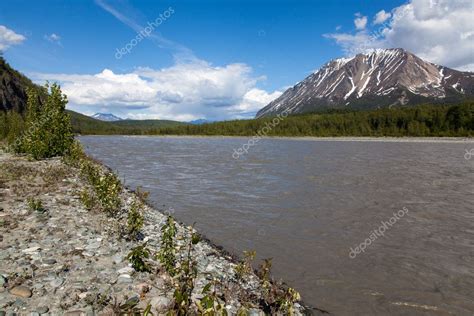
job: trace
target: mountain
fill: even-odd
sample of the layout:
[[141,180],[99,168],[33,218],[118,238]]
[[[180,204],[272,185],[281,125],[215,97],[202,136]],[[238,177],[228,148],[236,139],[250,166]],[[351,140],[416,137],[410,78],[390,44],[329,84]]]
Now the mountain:
[[123,119],[121,118],[109,113],[97,113],[93,115],[92,118],[97,119],[103,121],[111,122],[115,121],[119,121]]
[[19,72],[15,70],[6,62],[2,56],[0,56],[0,111],[14,110],[22,114],[26,108],[26,104],[27,96],[26,92],[27,88],[33,88],[38,90],[40,97],[43,93],[42,88],[36,85],[28,78]]
[[109,121],[102,121],[67,109],[68,114],[70,115],[74,133],[91,135],[95,134],[99,135],[108,134],[126,134],[133,135],[148,134],[157,129],[162,128],[166,128],[178,126],[187,124],[178,121],[162,120],[131,120]]
[[199,125],[209,123],[211,122],[205,119],[197,119],[195,120],[187,122],[194,125]]
[[468,72],[462,72],[428,62],[403,49],[378,49],[366,54],[359,54],[351,58],[334,59],[291,88],[258,112],[256,117],[273,116],[286,110],[289,114],[295,114],[333,108],[372,109],[382,107],[390,107],[400,105],[414,105],[422,103],[453,103],[474,97],[474,73]]

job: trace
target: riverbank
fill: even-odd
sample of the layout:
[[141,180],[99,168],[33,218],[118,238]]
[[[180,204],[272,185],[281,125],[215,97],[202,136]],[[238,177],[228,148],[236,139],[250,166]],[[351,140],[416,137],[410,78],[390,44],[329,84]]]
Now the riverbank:
[[[40,315],[109,315],[136,310],[144,311],[148,308],[155,314],[165,314],[174,304],[174,281],[154,256],[160,251],[161,230],[168,216],[144,204],[144,223],[141,233],[142,242],[134,241],[121,236],[120,231],[126,224],[127,216],[110,217],[106,213],[86,209],[81,201],[80,192],[89,185],[81,176],[78,169],[65,164],[58,158],[36,161],[32,161],[0,151],[0,314],[9,313]],[[209,242],[202,240],[192,246],[192,256],[196,263],[197,275],[194,281],[193,302],[199,302],[205,295],[203,288],[212,280],[218,280],[227,287],[214,290],[230,314],[235,314],[244,306],[250,315],[263,315],[265,307],[260,304],[263,295],[262,280],[251,270],[242,278],[236,278],[237,262]],[[144,241],[151,254],[146,261],[152,273],[135,271],[126,258],[132,249]],[[122,215],[127,213],[138,196],[123,188],[120,193]],[[189,229],[177,223],[177,246],[185,243],[184,236]],[[303,307],[297,303],[292,306],[296,315],[303,314]]]
[[[325,137],[305,136],[265,136],[260,139],[273,139],[313,141],[326,141],[330,142],[334,141],[349,142],[403,142],[426,143],[474,143],[474,137],[392,137],[388,136],[372,137],[367,137],[363,136],[357,137],[339,136],[335,137],[329,136]],[[202,135],[83,135],[89,137],[118,137],[143,138],[147,137],[174,138],[211,138],[246,139],[251,139],[253,136],[224,136],[212,135],[208,136]]]

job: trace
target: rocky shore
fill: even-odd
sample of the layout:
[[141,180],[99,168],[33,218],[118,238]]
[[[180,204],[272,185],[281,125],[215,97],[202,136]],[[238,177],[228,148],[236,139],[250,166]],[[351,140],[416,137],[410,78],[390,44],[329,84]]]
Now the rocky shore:
[[[165,314],[174,303],[172,279],[156,260],[148,260],[153,272],[136,272],[126,258],[131,249],[145,241],[153,257],[160,250],[161,228],[168,217],[145,204],[144,225],[141,231],[143,240],[139,242],[122,238],[118,232],[124,217],[110,217],[106,213],[86,209],[80,199],[80,192],[87,184],[80,176],[79,170],[63,163],[60,158],[35,161],[0,151],[0,316],[7,315],[115,315],[131,308],[142,311],[149,307],[153,315]],[[252,272],[243,281],[235,278],[236,261],[208,242],[202,240],[193,246],[193,257],[197,263],[198,272],[192,297],[193,302],[202,299],[202,289],[210,280],[217,279],[232,286],[219,293],[225,300],[225,308],[230,315],[236,314],[241,306],[246,305],[249,315],[264,315],[264,307],[254,304],[260,300],[262,291],[262,281]],[[124,213],[137,195],[123,188],[120,194]],[[32,210],[30,203],[32,199],[41,200],[41,207]],[[303,307],[296,302],[293,307],[296,315],[303,314]],[[177,224],[178,236],[182,236],[187,228]],[[185,241],[178,239],[178,245]]]

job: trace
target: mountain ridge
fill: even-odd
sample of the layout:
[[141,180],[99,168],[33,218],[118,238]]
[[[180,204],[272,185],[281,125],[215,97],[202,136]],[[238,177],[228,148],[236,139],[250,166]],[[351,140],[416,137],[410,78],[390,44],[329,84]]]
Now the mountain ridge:
[[113,122],[123,120],[123,119],[110,113],[96,113],[90,117],[103,121],[109,122]]
[[288,89],[278,98],[271,102],[257,113],[256,117],[271,116],[285,111],[291,114],[305,113],[329,108],[340,108],[369,109],[402,105],[414,105],[422,103],[453,103],[474,97],[474,73],[459,71],[425,61],[413,54],[401,48],[393,49],[378,49],[366,54],[359,54],[349,58],[340,58],[332,60],[292,87]]

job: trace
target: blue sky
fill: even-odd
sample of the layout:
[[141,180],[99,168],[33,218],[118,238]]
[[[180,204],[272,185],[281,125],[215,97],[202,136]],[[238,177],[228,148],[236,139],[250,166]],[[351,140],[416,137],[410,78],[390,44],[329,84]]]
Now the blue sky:
[[[399,1],[395,0],[325,1],[136,1],[35,1],[15,0],[0,2],[0,48],[11,65],[41,83],[46,79],[60,82],[70,99],[70,108],[88,114],[96,112],[109,112],[125,117],[189,120],[198,118],[223,119],[251,117],[260,108],[331,59],[358,52],[362,49],[400,45],[436,62],[459,68],[469,68],[471,63],[462,56],[455,61],[429,51],[428,46],[401,39],[407,23],[397,25],[392,20],[407,5],[414,17],[429,20],[444,19],[446,15],[443,0],[425,0]],[[161,13],[160,24],[133,46],[129,44],[130,52],[116,59],[117,50],[131,42],[148,22],[158,21]],[[455,9],[469,9],[469,1],[453,0],[460,3]],[[469,28],[470,24],[452,27],[457,33]],[[390,31],[379,35],[381,29]],[[468,41],[466,50],[472,48]]]

